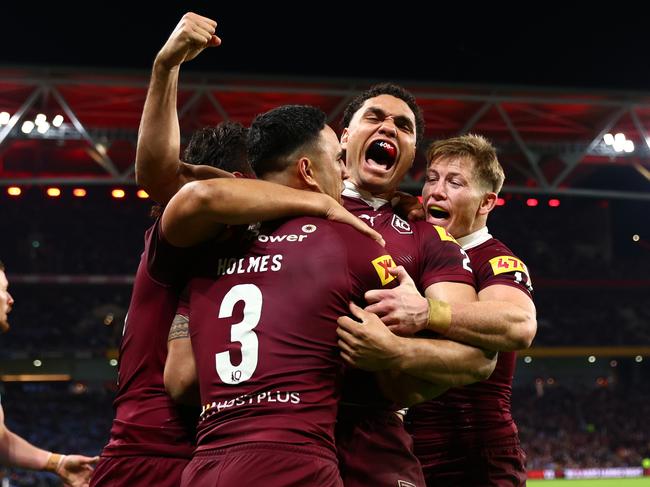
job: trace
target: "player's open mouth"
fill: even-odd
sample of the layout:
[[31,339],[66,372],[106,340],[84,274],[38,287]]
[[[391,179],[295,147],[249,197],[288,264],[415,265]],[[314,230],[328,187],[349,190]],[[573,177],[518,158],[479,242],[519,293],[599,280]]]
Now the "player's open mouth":
[[386,170],[390,170],[396,161],[397,153],[397,149],[395,145],[390,142],[383,140],[376,140],[371,143],[367,150],[365,155],[366,161],[376,166],[380,166]]
[[428,208],[428,213],[433,217],[437,219],[445,219],[449,218],[450,214],[447,211],[436,205],[430,205]]

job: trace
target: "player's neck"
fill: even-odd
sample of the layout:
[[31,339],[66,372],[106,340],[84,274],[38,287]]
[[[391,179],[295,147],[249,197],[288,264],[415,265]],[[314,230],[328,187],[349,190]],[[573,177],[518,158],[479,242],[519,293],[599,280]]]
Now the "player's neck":
[[351,180],[344,180],[344,189],[342,193],[345,196],[352,198],[360,199],[375,209],[376,209],[389,203],[390,199],[387,199],[379,195],[375,195],[358,187]]

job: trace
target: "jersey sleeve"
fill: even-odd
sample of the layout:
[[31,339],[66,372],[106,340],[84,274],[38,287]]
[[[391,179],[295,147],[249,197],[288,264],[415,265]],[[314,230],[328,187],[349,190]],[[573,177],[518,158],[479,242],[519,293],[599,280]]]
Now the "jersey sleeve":
[[440,282],[447,282],[462,283],[475,286],[475,278],[469,256],[449,233],[442,227],[423,222],[416,222],[420,262],[420,279],[418,283],[424,291],[431,285]]
[[392,267],[396,267],[395,261],[386,249],[368,237],[362,234],[348,225],[340,224],[339,229],[347,254],[347,265],[349,273],[351,295],[361,303],[365,303],[364,295],[367,290],[395,287],[398,283],[396,278],[387,271]]
[[187,285],[180,294],[177,306],[176,315],[181,315],[189,318],[190,303],[189,299],[189,288]]
[[522,260],[515,256],[506,247],[502,247],[488,254],[480,256],[480,260],[475,258],[474,263],[477,270],[477,278],[479,290],[483,289],[492,285],[505,285],[514,287],[525,293],[532,298],[532,281],[527,267]]
[[151,278],[158,283],[166,287],[180,287],[183,283],[187,266],[187,249],[176,247],[167,242],[162,232],[161,223],[161,219],[158,218],[152,228],[147,232],[145,242],[145,249],[147,261],[147,270]]

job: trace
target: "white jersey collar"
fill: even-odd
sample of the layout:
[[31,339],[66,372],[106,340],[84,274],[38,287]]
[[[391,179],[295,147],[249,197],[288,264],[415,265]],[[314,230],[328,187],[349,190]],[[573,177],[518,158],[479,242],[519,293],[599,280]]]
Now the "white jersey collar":
[[465,251],[478,246],[492,238],[492,236],[488,231],[487,225],[478,230],[474,232],[463,237],[457,239],[457,241]]
[[381,207],[389,203],[389,201],[384,199],[375,197],[370,193],[366,191],[358,189],[351,181],[345,179],[344,184],[345,187],[342,193],[342,195],[347,197],[359,199],[363,201],[370,206],[376,211]]

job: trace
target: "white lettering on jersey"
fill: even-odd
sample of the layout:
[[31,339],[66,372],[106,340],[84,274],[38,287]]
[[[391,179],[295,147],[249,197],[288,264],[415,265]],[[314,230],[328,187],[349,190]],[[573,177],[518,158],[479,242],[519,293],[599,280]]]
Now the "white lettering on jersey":
[[279,254],[272,254],[274,255],[254,256],[245,257],[237,259],[224,257],[217,260],[217,275],[226,275],[266,272],[276,272],[281,271],[283,255]]

